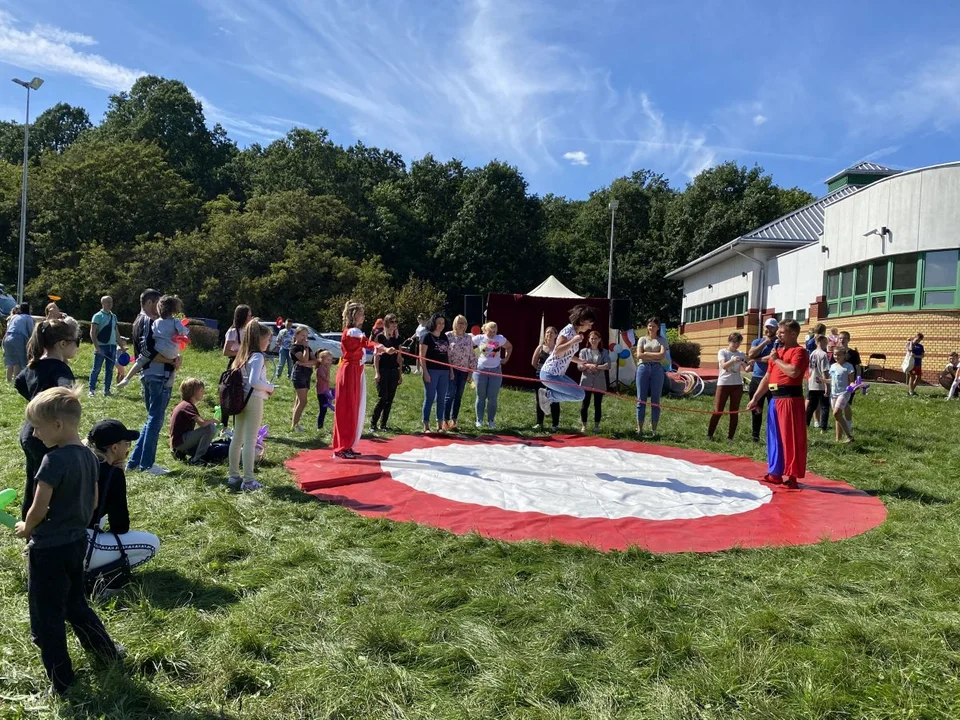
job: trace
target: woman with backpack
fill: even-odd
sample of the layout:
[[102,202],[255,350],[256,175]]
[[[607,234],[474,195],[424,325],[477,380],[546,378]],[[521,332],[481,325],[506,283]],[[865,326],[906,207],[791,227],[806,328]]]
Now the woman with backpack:
[[251,310],[248,305],[242,304],[235,307],[233,323],[227,331],[225,335],[225,339],[223,349],[223,355],[228,358],[226,369],[228,370],[232,367],[233,361],[239,350],[241,339],[241,334],[247,323],[251,314]]
[[[242,377],[243,399],[242,408],[233,408],[235,415],[235,431],[230,443],[228,485],[244,491],[251,491],[263,487],[254,477],[257,437],[263,417],[264,403],[274,392],[275,386],[267,380],[265,354],[271,338],[271,332],[260,324],[259,318],[255,317],[247,321],[241,334],[239,350],[233,360],[233,366],[221,387],[221,406],[225,404],[224,392],[231,392],[231,386],[238,385],[236,372]],[[241,478],[241,459],[243,473]]]

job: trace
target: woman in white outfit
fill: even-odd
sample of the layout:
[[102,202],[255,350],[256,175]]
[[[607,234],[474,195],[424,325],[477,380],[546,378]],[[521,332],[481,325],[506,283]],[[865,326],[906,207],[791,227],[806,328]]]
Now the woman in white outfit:
[[87,436],[87,444],[100,460],[100,468],[98,484],[98,505],[87,531],[89,540],[93,540],[94,529],[98,524],[102,530],[97,533],[87,571],[92,571],[120,558],[118,543],[122,545],[132,569],[151,560],[159,550],[160,542],[155,534],[130,529],[124,466],[132,442],[138,439],[139,431],[129,430],[118,420],[108,419],[96,423]]

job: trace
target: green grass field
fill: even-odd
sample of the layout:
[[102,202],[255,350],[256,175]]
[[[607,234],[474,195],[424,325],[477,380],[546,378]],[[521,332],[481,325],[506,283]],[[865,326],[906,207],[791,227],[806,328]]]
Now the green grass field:
[[[23,546],[6,530],[0,536],[0,718],[557,718],[960,718],[960,456],[956,444],[960,404],[946,403],[939,387],[908,399],[904,387],[876,387],[856,404],[857,445],[842,448],[815,432],[811,437],[810,470],[879,495],[890,509],[884,525],[852,540],[796,548],[655,556],[638,550],[608,553],[555,544],[501,542],[358,516],[300,493],[282,463],[295,452],[329,443],[330,434],[294,436],[287,431],[293,392],[286,384],[266,405],[271,432],[262,491],[246,495],[227,491],[224,471],[187,468],[162,449],[158,459],[176,470],[166,478],[130,475],[132,525],[159,534],[163,547],[124,593],[97,606],[110,632],[128,648],[127,670],[95,671],[71,635],[70,646],[81,680],[69,703],[50,699],[37,649],[29,641]],[[704,416],[666,411],[660,425],[661,443],[763,458],[764,448],[751,443],[744,422],[734,446],[707,442]],[[25,403],[6,385],[0,388],[0,486],[22,489],[22,455],[16,438]],[[84,432],[95,419],[113,416],[139,428],[145,414],[134,386],[119,397],[84,399]],[[508,390],[501,394],[500,422],[504,430],[529,428],[534,421],[532,395]],[[417,429],[422,390],[419,378],[406,376],[391,423],[412,432]],[[606,400],[604,435],[633,436],[633,404]],[[187,351],[182,377],[195,373],[213,386],[223,364],[219,355]],[[78,378],[89,371],[91,350],[85,345],[73,366]],[[564,409],[566,431],[579,425],[573,406]],[[670,401],[678,407],[709,407],[710,400]],[[304,425],[314,426],[316,402],[313,396]],[[466,420],[473,397],[468,387]]]

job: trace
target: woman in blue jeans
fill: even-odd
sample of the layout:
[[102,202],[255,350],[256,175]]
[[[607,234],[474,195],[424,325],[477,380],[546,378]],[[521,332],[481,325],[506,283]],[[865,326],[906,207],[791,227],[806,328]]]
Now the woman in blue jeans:
[[498,334],[497,323],[488,322],[482,326],[482,333],[473,337],[473,343],[481,351],[476,365],[478,372],[473,375],[477,391],[476,409],[476,428],[482,428],[485,409],[487,418],[487,426],[492,430],[495,426],[495,418],[498,405],[498,396],[502,383],[501,364],[507,362],[513,351],[513,345],[503,336]]
[[591,330],[596,320],[597,312],[595,308],[585,305],[577,305],[570,312],[569,318],[570,323],[561,330],[553,349],[540,371],[540,378],[545,387],[538,390],[538,405],[545,414],[551,412],[551,404],[562,402],[582,402],[586,392],[566,374],[571,362],[580,366],[581,362],[577,354],[580,346],[584,341],[583,334]]
[[462,398],[468,377],[476,364],[476,361],[472,334],[466,332],[468,323],[466,317],[458,314],[453,321],[453,330],[446,333],[449,344],[448,358],[450,364],[454,366],[444,402],[444,408],[442,429],[449,430],[458,430],[458,419]]
[[440,313],[433,315],[426,325],[426,332],[420,342],[419,357],[425,393],[422,411],[422,417],[424,432],[430,432],[430,412],[436,400],[437,431],[443,431],[444,427],[443,421],[444,405],[452,370],[449,366],[449,341],[444,333],[445,319]]
[[652,404],[651,413],[652,432],[656,436],[660,412],[660,404],[665,375],[662,363],[668,351],[666,339],[660,336],[660,320],[654,316],[647,321],[647,336],[639,339],[635,349],[635,357],[637,365],[636,381],[637,389],[637,435],[643,434],[647,401]]

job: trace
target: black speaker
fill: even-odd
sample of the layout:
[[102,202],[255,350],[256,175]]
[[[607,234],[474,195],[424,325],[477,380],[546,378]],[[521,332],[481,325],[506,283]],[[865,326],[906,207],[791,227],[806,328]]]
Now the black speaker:
[[615,298],[610,301],[610,327],[619,330],[629,329],[633,327],[632,322],[632,315],[631,300],[628,298]]
[[482,325],[484,322],[484,304],[482,295],[464,295],[464,315],[467,319],[468,329],[476,325]]

